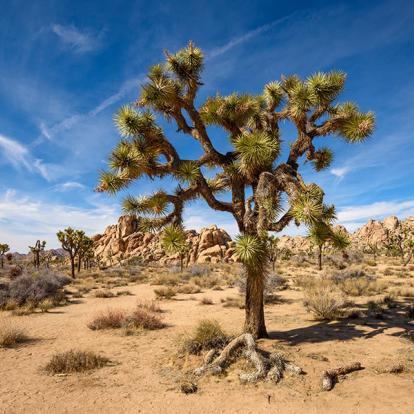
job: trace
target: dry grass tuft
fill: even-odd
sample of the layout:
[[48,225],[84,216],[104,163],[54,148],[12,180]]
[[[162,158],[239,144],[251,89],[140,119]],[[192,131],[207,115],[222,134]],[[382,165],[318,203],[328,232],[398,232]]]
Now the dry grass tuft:
[[222,302],[223,307],[233,307],[241,309],[245,309],[245,305],[243,297],[239,296],[240,297],[226,297],[225,299],[221,299],[221,304]]
[[200,287],[195,284],[190,283],[177,287],[177,292],[183,294],[194,294],[199,293],[202,291]]
[[161,318],[157,313],[153,312],[141,307],[137,307],[133,312],[127,315],[124,322],[124,326],[126,330],[126,334],[131,334],[135,330],[155,330],[164,328],[165,324],[162,322]]
[[108,290],[97,290],[94,295],[97,298],[111,298],[115,297],[115,295],[112,291]]
[[162,288],[154,289],[154,293],[155,293],[157,299],[170,299],[175,296],[176,296],[176,289],[169,287],[160,287]]
[[20,327],[14,324],[10,321],[0,320],[0,348],[5,348],[12,347],[18,344],[25,342],[29,339],[25,331]]
[[184,352],[192,354],[199,354],[203,351],[215,348],[223,348],[229,341],[229,337],[222,329],[218,321],[212,320],[201,320],[194,329],[192,333],[182,338],[181,349]]
[[203,297],[200,302],[201,305],[213,305],[214,303],[212,299],[207,297]]
[[91,330],[114,329],[118,329],[122,327],[125,321],[126,313],[123,309],[108,309],[100,313],[87,325]]
[[55,354],[45,367],[45,371],[51,374],[59,374],[81,372],[101,368],[108,364],[110,361],[109,359],[96,354],[92,352],[88,352],[76,350],[71,350],[64,352]]
[[316,320],[333,320],[337,319],[343,315],[343,309],[346,303],[344,294],[333,284],[320,279],[319,284],[317,281],[315,284],[304,289],[304,305],[307,309],[307,310],[313,314]]

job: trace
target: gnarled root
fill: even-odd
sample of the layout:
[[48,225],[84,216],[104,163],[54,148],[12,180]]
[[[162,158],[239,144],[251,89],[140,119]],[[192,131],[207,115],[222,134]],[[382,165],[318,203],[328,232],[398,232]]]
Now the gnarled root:
[[255,368],[254,372],[240,374],[240,380],[244,382],[256,382],[262,379],[266,379],[277,383],[282,377],[285,370],[298,374],[304,373],[301,368],[287,361],[279,354],[275,353],[266,358],[257,352],[255,341],[252,335],[246,333],[234,338],[221,352],[214,360],[217,350],[212,350],[207,353],[204,359],[204,365],[194,371],[194,374],[200,376],[206,373],[218,374],[221,373],[237,350],[244,348],[242,356],[249,360]]
[[363,369],[360,362],[355,362],[355,363],[334,369],[327,370],[323,372],[322,377],[322,388],[324,391],[328,391],[332,390],[340,375],[345,375],[352,372]]

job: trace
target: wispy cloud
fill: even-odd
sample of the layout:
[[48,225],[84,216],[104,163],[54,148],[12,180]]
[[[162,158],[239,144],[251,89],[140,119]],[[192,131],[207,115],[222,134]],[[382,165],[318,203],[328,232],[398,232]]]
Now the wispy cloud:
[[47,140],[51,140],[57,135],[62,132],[70,130],[76,125],[86,120],[94,117],[121,100],[123,98],[135,88],[138,88],[139,83],[143,76],[138,76],[126,80],[115,93],[106,98],[88,112],[81,114],[77,114],[66,117],[61,121],[52,125],[51,127],[47,127],[43,121],[40,123],[39,127],[41,134],[33,144],[39,144],[45,137]]
[[233,38],[229,41],[223,45],[212,49],[208,51],[206,56],[208,60],[209,59],[217,57],[226,53],[235,47],[240,45],[270,30],[276,26],[286,22],[294,17],[298,13],[293,13],[289,15],[258,27]]
[[86,188],[86,186],[78,182],[73,181],[69,181],[67,182],[61,183],[54,186],[54,190],[56,191],[63,192],[74,190],[82,190]]
[[101,35],[93,33],[88,30],[83,30],[71,25],[72,26],[67,26],[58,24],[54,24],[51,28],[52,32],[68,47],[72,50],[77,53],[83,53],[93,51],[99,49],[101,46]]
[[56,232],[61,229],[70,226],[75,226],[84,230],[90,235],[103,231],[106,226],[115,223],[119,215],[116,206],[106,205],[101,202],[99,205],[86,208],[75,207],[71,205],[54,203],[31,199],[33,198],[18,193],[12,189],[8,189],[0,198],[0,240],[6,240],[10,244],[13,250],[17,250],[21,252],[26,252],[29,244],[33,242],[33,239],[41,239],[47,241],[47,247],[51,248],[55,248],[59,246],[56,238]]
[[46,164],[40,159],[35,158],[31,153],[27,147],[15,140],[7,137],[0,134],[0,147],[2,150],[2,155],[5,161],[9,163],[16,169],[24,169],[32,173],[38,173],[45,179],[49,181],[52,179],[52,171],[54,168],[51,164]]

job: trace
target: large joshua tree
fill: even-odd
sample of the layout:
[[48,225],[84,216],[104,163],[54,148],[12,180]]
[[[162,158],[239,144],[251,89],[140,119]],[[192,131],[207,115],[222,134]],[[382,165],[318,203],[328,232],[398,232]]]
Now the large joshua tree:
[[[348,102],[337,104],[337,99],[344,86],[346,75],[341,72],[317,73],[304,80],[295,75],[282,76],[281,80],[268,83],[259,95],[234,93],[228,96],[217,95],[208,98],[201,105],[196,99],[201,85],[201,74],[204,62],[202,51],[190,42],[187,47],[174,54],[166,53],[166,62],[150,68],[147,82],[142,85],[140,95],[135,105],[123,106],[114,117],[122,138],[109,157],[110,171],[101,173],[98,190],[113,193],[125,188],[142,176],[157,177],[173,176],[179,183],[174,192],[158,191],[151,195],[142,197],[128,196],[123,202],[123,211],[137,216],[139,225],[143,229],[157,230],[171,224],[181,226],[183,209],[186,203],[199,198],[204,199],[212,209],[229,213],[234,217],[239,229],[237,252],[245,267],[247,279],[245,306],[245,330],[257,337],[267,337],[264,315],[263,298],[267,259],[266,242],[267,232],[279,232],[292,222],[312,226],[328,215],[335,217],[334,207],[323,204],[323,190],[313,183],[306,184],[299,172],[299,164],[303,158],[318,171],[328,167],[333,157],[331,149],[316,147],[316,138],[337,135],[352,143],[362,141],[372,133],[374,125],[374,113],[362,113],[355,104]],[[155,112],[175,123],[179,133],[188,135],[198,142],[203,152],[198,159],[183,158],[155,120]],[[291,140],[286,161],[280,161],[282,142],[280,123],[290,121],[296,129],[296,136]],[[225,153],[220,150],[211,125],[224,130],[233,149]],[[218,197],[219,192],[225,192],[226,196]],[[212,175],[212,167],[217,172]]]

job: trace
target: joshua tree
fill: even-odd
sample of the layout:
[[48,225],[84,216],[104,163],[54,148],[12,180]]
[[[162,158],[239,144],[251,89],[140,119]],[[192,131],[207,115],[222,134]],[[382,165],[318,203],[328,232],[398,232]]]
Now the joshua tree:
[[7,244],[0,244],[0,250],[1,268],[5,267],[4,266],[4,256],[10,249],[9,245]]
[[[245,331],[261,338],[267,336],[263,307],[263,292],[268,256],[266,246],[267,231],[279,232],[291,222],[311,225],[319,221],[326,207],[323,201],[324,192],[315,184],[306,184],[299,173],[299,164],[303,157],[319,171],[329,166],[333,156],[330,149],[317,147],[315,138],[337,135],[352,143],[362,141],[372,133],[374,125],[374,114],[360,112],[355,104],[348,102],[339,104],[335,102],[344,86],[346,75],[341,72],[317,73],[304,80],[295,75],[281,77],[281,81],[269,82],[259,95],[233,93],[228,96],[214,95],[198,106],[197,94],[202,84],[203,53],[190,42],[188,46],[174,54],[166,53],[166,63],[150,67],[147,83],[142,85],[139,99],[134,106],[123,106],[114,117],[122,138],[108,159],[110,171],[101,173],[98,190],[114,193],[127,187],[142,176],[153,178],[171,176],[180,182],[173,192],[159,191],[145,197],[128,196],[123,203],[124,211],[139,217],[138,226],[143,229],[158,230],[170,224],[181,226],[184,206],[195,199],[204,199],[212,209],[227,212],[233,215],[240,232],[237,245],[237,252],[245,267],[247,278],[245,305]],[[186,134],[199,143],[203,154],[196,159],[184,159],[156,121],[154,113],[160,113],[166,120],[175,122],[179,133]],[[279,123],[289,121],[296,127],[297,137],[291,141],[286,162],[280,161],[282,141]],[[223,136],[213,140],[214,129],[209,126],[219,127],[227,136],[227,142],[219,144]],[[282,210],[282,200],[287,194],[287,206]],[[227,197],[217,198],[219,192],[227,192]]]
[[336,230],[332,228],[328,223],[321,222],[311,227],[309,232],[308,237],[313,245],[317,246],[318,252],[318,269],[322,270],[323,265],[322,261],[324,248],[328,245],[331,245],[334,249],[339,250],[344,250],[350,243],[349,237],[344,231],[340,230]]
[[61,244],[63,249],[68,252],[70,258],[71,266],[71,274],[73,279],[75,279],[75,260],[82,245],[82,242],[85,236],[84,232],[80,230],[75,230],[69,227],[64,230],[57,233],[58,240]]
[[269,235],[267,239],[268,258],[272,265],[272,270],[274,271],[275,270],[275,266],[278,254],[278,246],[279,238],[272,235]]
[[401,257],[404,267],[410,262],[414,255],[414,230],[410,226],[405,223],[401,223],[400,228],[395,232],[387,231],[387,242],[386,247],[389,252],[394,255]]
[[80,271],[82,262],[85,258],[90,256],[92,251],[92,258],[93,256],[93,240],[88,237],[84,234],[80,241],[80,247],[77,254],[78,260],[78,264],[77,268],[78,274]]
[[373,242],[367,241],[363,247],[363,252],[365,253],[372,254],[373,256],[375,262],[377,258],[377,256],[381,254],[381,250],[378,242]]
[[46,244],[46,241],[43,241],[37,240],[35,246],[29,246],[29,248],[33,254],[34,265],[36,269],[39,269],[40,265],[40,258],[41,252],[43,252],[45,248]]
[[184,255],[188,252],[189,248],[188,244],[186,240],[186,236],[181,226],[174,225],[170,225],[165,228],[162,234],[161,241],[162,246],[166,251],[179,254],[180,262],[180,271],[183,272],[183,267]]

